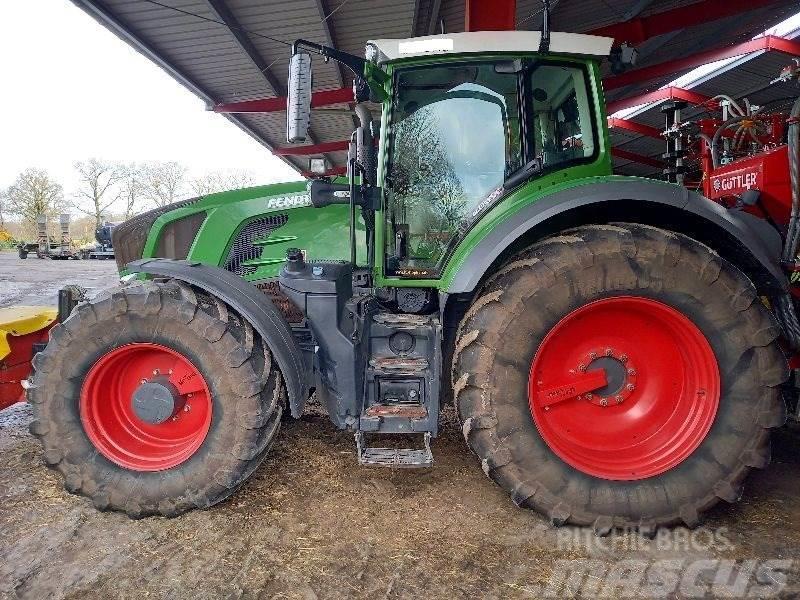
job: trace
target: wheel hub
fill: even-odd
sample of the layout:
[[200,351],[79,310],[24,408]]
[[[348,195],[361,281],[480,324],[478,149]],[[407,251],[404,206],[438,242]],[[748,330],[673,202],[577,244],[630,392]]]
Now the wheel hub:
[[183,407],[185,403],[175,386],[170,383],[167,378],[160,378],[150,381],[146,381],[140,384],[134,392],[131,401],[132,408],[137,417],[146,423],[155,424],[163,423],[177,414]]
[[534,423],[549,448],[567,463],[585,473],[610,480],[635,480],[658,475],[685,460],[704,439],[714,420],[720,397],[719,369],[711,346],[697,326],[676,309],[655,300],[637,297],[616,297],[596,301],[583,306],[561,319],[542,341],[532,361],[529,385],[529,402]]
[[578,371],[583,373],[602,372],[605,376],[606,384],[589,391],[577,398],[587,400],[593,404],[604,407],[615,404],[620,404],[628,398],[635,389],[636,383],[636,369],[632,362],[626,354],[617,351],[613,348],[605,348],[600,351],[592,351],[586,358],[586,364],[582,363],[578,365]]
[[174,467],[189,459],[202,445],[211,427],[212,410],[211,393],[203,376],[188,358],[172,348],[152,343],[132,343],[112,350],[98,359],[85,376],[80,398],[80,419],[87,437],[103,456],[120,466],[135,471],[159,471]]

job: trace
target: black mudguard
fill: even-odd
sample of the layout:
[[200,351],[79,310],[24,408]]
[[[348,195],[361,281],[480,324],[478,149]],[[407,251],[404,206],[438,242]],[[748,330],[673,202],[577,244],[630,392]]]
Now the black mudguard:
[[[658,222],[650,222],[636,217],[646,215],[648,207],[662,205],[685,211],[696,222],[707,223],[710,230],[722,233],[718,244],[700,239],[719,251],[724,244],[740,258],[738,266],[751,277],[759,288],[771,294],[785,294],[788,287],[788,280],[780,265],[781,239],[779,232],[764,220],[742,211],[729,210],[706,198],[681,186],[646,180],[629,179],[585,184],[554,193],[523,208],[498,226],[475,247],[468,260],[459,270],[446,292],[450,294],[470,292],[476,288],[490,268],[507,249],[533,229],[566,212],[589,207],[596,209],[596,214],[603,215],[604,203],[611,209],[621,202],[634,203],[642,209],[629,220],[659,226]],[[615,221],[625,221],[619,215],[619,211],[615,211]]]
[[303,358],[289,325],[268,297],[251,284],[229,271],[197,262],[156,258],[139,260],[127,264],[127,270],[131,273],[141,273],[177,279],[197,287],[221,299],[247,320],[265,341],[277,362],[286,384],[291,414],[297,419],[301,415],[308,395]]

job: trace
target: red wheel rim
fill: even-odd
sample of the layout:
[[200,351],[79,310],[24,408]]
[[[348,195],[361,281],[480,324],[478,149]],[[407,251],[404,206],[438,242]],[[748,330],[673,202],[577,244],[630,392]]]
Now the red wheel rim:
[[[207,383],[197,368],[183,354],[162,345],[150,343],[134,343],[117,348],[102,356],[91,368],[85,378],[80,394],[80,417],[84,430],[94,446],[109,460],[125,468],[137,471],[157,471],[171,468],[182,463],[192,456],[202,444],[210,428],[212,414],[211,397]],[[142,392],[153,389],[170,391],[169,399],[175,404],[158,416],[163,422],[147,421],[143,416]],[[140,404],[134,404],[135,394]]]
[[720,390],[719,368],[713,350],[702,332],[682,313],[658,301],[639,297],[617,297],[595,301],[577,309],[561,319],[543,340],[532,361],[529,383],[529,403],[534,422],[540,434],[551,450],[569,465],[589,475],[611,480],[637,480],[658,475],[677,465],[694,452],[708,433],[718,409]]

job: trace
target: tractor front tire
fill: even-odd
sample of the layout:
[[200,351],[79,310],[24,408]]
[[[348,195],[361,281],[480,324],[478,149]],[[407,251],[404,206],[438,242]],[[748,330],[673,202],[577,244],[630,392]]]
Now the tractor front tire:
[[584,226],[541,241],[510,261],[489,279],[460,324],[453,359],[453,393],[467,444],[478,456],[487,475],[510,493],[514,503],[541,511],[555,524],[592,525],[599,535],[617,528],[637,528],[648,536],[661,526],[683,523],[691,527],[700,523],[702,513],[721,500],[738,501],[748,471],[768,465],[770,429],[784,424],[786,411],[778,389],[788,376],[787,362],[778,345],[779,329],[750,282],[738,269],[701,243],[682,235],[639,224]]
[[66,490],[91,498],[97,509],[124,511],[133,519],[153,515],[175,516],[195,507],[206,508],[230,496],[263,461],[279,429],[286,393],[284,382],[267,346],[250,325],[222,301],[175,280],[163,283],[145,282],[111,290],[90,301],[79,304],[68,319],[52,328],[47,348],[34,358],[34,373],[28,395],[35,412],[30,431],[42,441],[45,464],[63,474]]

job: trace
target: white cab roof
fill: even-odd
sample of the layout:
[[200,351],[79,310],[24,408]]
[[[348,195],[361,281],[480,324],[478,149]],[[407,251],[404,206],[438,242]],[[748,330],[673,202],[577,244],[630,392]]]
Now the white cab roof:
[[[475,32],[445,34],[402,39],[386,39],[372,40],[367,43],[368,53],[370,44],[378,49],[378,63],[407,58],[431,55],[498,52],[521,53],[538,52],[541,38],[541,31],[481,31]],[[560,54],[569,54],[599,56],[607,56],[610,52],[613,42],[613,38],[571,33],[551,32],[550,52]]]

